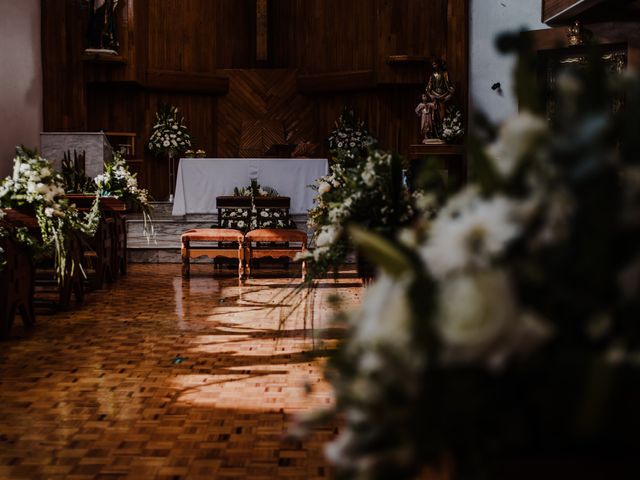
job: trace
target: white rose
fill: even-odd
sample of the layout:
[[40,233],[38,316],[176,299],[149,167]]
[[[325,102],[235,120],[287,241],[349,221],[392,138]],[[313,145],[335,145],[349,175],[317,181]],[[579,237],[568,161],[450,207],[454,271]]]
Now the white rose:
[[408,348],[413,336],[412,321],[413,315],[408,296],[408,288],[411,278],[395,279],[385,274],[381,274],[376,282],[368,287],[361,311],[350,319],[355,330],[353,344],[374,347],[382,345],[390,346],[401,351]]
[[54,208],[50,207],[46,207],[44,211],[45,215],[50,218],[54,216],[55,211]]
[[436,329],[443,345],[441,361],[445,364],[482,364],[492,369],[502,368],[507,360],[516,354],[525,355],[531,352],[543,341],[550,336],[551,330],[545,323],[533,315],[520,312],[509,277],[504,271],[492,270],[468,275],[457,276],[449,279],[442,284],[438,296],[438,314],[436,320]]

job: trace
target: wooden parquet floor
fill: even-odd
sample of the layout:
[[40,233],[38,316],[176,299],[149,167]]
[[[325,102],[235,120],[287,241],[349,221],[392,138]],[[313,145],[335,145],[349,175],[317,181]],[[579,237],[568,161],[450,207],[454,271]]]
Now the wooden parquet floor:
[[[361,291],[358,280],[347,276],[336,284],[330,279],[306,299],[290,296],[297,279],[256,278],[242,286],[233,278],[213,278],[211,265],[192,265],[192,280],[183,282],[178,265],[133,265],[128,276],[107,289],[88,295],[86,306],[67,313],[39,317],[34,331],[23,332],[17,320],[12,340],[0,343],[0,479],[215,479],[328,478],[330,474],[322,455],[322,444],[335,435],[336,426],[318,430],[303,444],[284,438],[293,415],[332,403],[330,388],[322,381],[321,363],[338,332],[329,330],[330,309],[326,297],[339,292],[347,302],[358,303]],[[321,341],[314,337],[325,332],[330,339]]]

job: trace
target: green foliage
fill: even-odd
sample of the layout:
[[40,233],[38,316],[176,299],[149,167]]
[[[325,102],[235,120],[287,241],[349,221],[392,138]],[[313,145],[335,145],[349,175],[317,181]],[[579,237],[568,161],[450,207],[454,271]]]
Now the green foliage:
[[76,193],[80,194],[85,193],[92,193],[96,191],[96,186],[93,180],[86,175],[85,164],[85,154],[84,152],[79,156],[75,150],[73,154],[74,156],[72,161],[71,156],[71,152],[65,152],[62,164],[62,176],[66,193]]

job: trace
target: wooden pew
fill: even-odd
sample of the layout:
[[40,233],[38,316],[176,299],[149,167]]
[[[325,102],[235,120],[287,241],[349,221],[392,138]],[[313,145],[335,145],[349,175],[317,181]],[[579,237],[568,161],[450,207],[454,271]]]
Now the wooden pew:
[[3,249],[6,263],[0,271],[0,339],[8,339],[15,316],[19,312],[26,328],[31,328],[35,323],[34,299],[35,277],[35,270],[32,253],[30,249],[14,240],[11,234],[15,226],[8,221],[0,221],[0,226],[8,232],[8,236],[0,237],[0,245]]
[[[55,273],[52,259],[44,259],[35,261],[35,283],[36,287],[34,296],[38,303],[45,303],[52,306],[56,309],[65,310],[70,307],[72,297],[75,296],[76,304],[81,305],[84,301],[84,286],[83,281],[84,277],[81,269],[82,249],[79,234],[72,234],[67,239],[66,249],[68,261],[63,281],[58,282]],[[16,227],[24,227],[28,229],[30,234],[36,238],[41,238],[41,233],[35,215],[26,210],[22,211],[7,209],[5,220]],[[46,294],[52,289],[56,299],[53,303]]]

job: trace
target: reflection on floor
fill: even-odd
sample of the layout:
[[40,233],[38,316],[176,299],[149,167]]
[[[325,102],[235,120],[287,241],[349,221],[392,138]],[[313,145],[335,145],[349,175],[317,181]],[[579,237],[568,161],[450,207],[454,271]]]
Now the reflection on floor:
[[[318,431],[304,445],[283,438],[293,414],[328,405],[332,400],[328,386],[322,382],[321,367],[324,353],[339,335],[326,327],[331,316],[326,297],[337,291],[353,306],[362,292],[358,281],[348,274],[338,281],[328,280],[306,298],[295,290],[298,279],[256,278],[241,286],[235,278],[213,279],[211,265],[193,265],[191,281],[182,281],[179,265],[133,265],[128,277],[107,290],[90,295],[84,308],[47,317],[40,316],[36,329],[28,334],[15,327],[15,339],[0,344],[0,479],[114,479],[325,478],[330,476],[322,456],[322,443],[334,437],[335,427]],[[329,340],[319,341],[316,335],[329,332]]]

